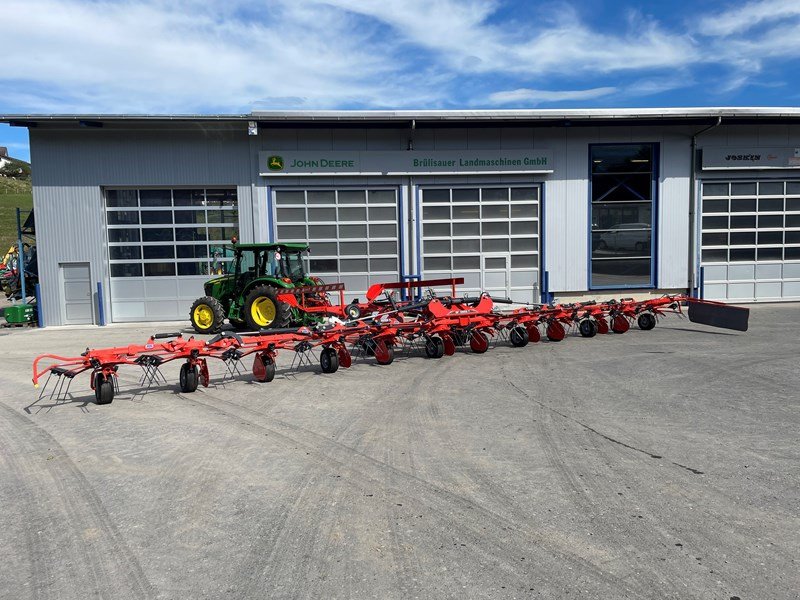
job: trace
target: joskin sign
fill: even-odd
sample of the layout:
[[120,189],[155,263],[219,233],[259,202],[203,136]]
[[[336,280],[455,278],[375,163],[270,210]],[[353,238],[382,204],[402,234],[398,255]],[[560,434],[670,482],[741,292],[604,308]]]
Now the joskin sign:
[[704,147],[702,154],[702,170],[743,170],[784,169],[800,169],[800,148],[750,147],[746,148],[738,147]]
[[552,153],[548,150],[466,150],[458,151],[259,151],[259,173],[263,176],[366,175],[408,175],[506,173],[553,173]]

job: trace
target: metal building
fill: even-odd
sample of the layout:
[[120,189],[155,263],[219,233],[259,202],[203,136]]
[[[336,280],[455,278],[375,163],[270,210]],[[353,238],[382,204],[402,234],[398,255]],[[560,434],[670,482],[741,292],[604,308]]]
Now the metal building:
[[463,275],[467,291],[486,290],[527,302],[593,296],[645,295],[687,289],[704,297],[742,301],[800,301],[800,108],[451,111],[360,111],[270,112],[222,116],[0,115],[0,121],[29,128],[43,314],[46,325],[98,323],[99,297],[109,321],[187,320],[189,306],[202,292],[202,283],[226,261],[220,249],[235,234],[243,241],[310,241],[309,269],[327,281],[344,281],[351,297],[361,295],[375,281]]

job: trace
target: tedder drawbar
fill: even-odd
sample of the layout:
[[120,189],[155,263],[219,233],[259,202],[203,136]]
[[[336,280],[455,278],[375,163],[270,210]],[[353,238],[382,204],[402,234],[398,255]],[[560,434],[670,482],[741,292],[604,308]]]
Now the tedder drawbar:
[[[300,327],[261,330],[245,333],[223,331],[210,339],[184,338],[181,333],[164,333],[151,336],[144,344],[88,350],[73,358],[44,353],[33,361],[33,382],[36,387],[46,375],[39,399],[50,389],[49,398],[68,398],[70,383],[79,374],[87,371],[97,404],[110,404],[119,388],[118,369],[124,365],[138,366],[141,370],[140,386],[167,383],[160,369],[165,363],[180,361],[179,386],[182,393],[194,392],[199,385],[209,386],[209,359],[218,360],[226,366],[222,380],[242,373],[242,359],[252,355],[252,375],[259,382],[269,382],[275,377],[277,354],[289,353],[292,357],[290,371],[317,360],[324,374],[351,367],[354,358],[373,357],[378,364],[391,365],[397,353],[421,352],[433,359],[455,354],[459,346],[480,354],[502,341],[519,348],[540,340],[543,334],[552,342],[562,341],[571,330],[586,338],[608,333],[624,334],[635,320],[641,330],[653,330],[658,319],[668,314],[682,314],[685,306],[689,321],[746,332],[750,310],[682,295],[670,295],[644,300],[625,299],[549,305],[524,305],[488,295],[456,296],[456,285],[463,283],[462,278],[375,284],[362,302],[344,303],[342,284],[288,288],[277,298],[296,310],[313,314],[320,320]],[[438,297],[430,290],[424,298],[395,299],[394,290],[420,289],[448,285],[452,294]],[[340,303],[320,302],[320,298],[334,291],[340,292]]]

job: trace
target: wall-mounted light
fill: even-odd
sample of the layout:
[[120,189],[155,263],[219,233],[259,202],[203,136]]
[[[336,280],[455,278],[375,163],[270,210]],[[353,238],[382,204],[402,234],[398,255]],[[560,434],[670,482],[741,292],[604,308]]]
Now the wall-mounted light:
[[258,123],[255,121],[248,121],[248,135],[251,136],[257,136],[258,134]]

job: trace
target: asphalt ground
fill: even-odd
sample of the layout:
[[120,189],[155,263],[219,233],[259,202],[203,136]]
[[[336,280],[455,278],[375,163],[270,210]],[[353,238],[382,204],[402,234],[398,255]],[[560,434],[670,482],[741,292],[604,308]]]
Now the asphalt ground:
[[413,356],[382,367],[367,359],[327,376],[316,367],[287,375],[287,353],[279,357],[279,374],[271,384],[254,383],[246,376],[221,384],[222,365],[212,366],[213,384],[192,394],[177,393],[177,363],[163,369],[169,384],[141,394],[134,368],[120,369],[122,392],[110,406],[95,406],[86,375],[74,380],[69,401],[39,400],[29,380],[32,357],[43,352],[73,355],[86,348],[142,342],[155,326],[0,331],[4,359],[0,386],[0,598],[96,598],[694,598],[713,599],[796,598],[800,589],[800,347],[797,340],[800,304],[752,307],[750,332],[736,334],[669,317],[653,330],[532,344],[522,350],[500,345],[482,356],[464,352],[437,360]]

